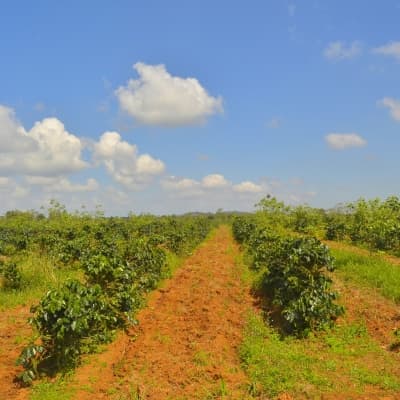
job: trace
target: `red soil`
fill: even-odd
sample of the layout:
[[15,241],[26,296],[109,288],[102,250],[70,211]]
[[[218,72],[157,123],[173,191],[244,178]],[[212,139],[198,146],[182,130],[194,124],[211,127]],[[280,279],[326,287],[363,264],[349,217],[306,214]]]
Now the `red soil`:
[[29,315],[29,307],[19,307],[14,309],[1,312],[0,315],[0,399],[4,399],[11,400],[16,399],[21,400],[27,398],[28,389],[20,389],[18,384],[14,382],[16,375],[22,371],[22,367],[17,367],[15,363],[21,351],[26,343],[26,339],[31,335],[31,329],[27,322]]

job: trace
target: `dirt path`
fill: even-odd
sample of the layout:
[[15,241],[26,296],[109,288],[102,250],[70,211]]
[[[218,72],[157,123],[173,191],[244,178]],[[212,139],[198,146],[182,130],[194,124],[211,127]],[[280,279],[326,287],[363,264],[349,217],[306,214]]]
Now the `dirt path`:
[[216,398],[233,399],[245,399],[247,379],[241,369],[236,350],[241,341],[242,330],[247,311],[253,307],[253,300],[249,293],[249,288],[242,283],[240,277],[241,269],[234,264],[238,250],[227,227],[220,227],[214,237],[201,246],[184,264],[172,279],[152,296],[147,307],[138,314],[139,326],[129,332],[130,338],[122,337],[105,353],[77,371],[75,384],[77,388],[84,388],[75,393],[74,399],[186,399],[212,399]]
[[0,312],[0,399],[14,400],[15,399],[25,399],[27,396],[27,389],[20,389],[14,381],[15,376],[22,371],[22,367],[16,367],[15,362],[21,351],[26,343],[26,339],[31,335],[31,329],[27,322],[29,315],[29,307],[19,307],[14,309]]

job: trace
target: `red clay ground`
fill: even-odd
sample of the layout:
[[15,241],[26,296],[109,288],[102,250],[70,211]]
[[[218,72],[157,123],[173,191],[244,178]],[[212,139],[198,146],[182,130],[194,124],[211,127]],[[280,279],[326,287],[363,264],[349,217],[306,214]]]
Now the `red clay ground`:
[[253,306],[253,300],[249,293],[249,288],[241,282],[239,268],[234,264],[238,250],[227,227],[220,227],[214,237],[203,245],[185,263],[172,279],[152,296],[147,307],[138,314],[139,326],[129,332],[132,338],[121,337],[114,347],[78,371],[76,378],[76,387],[86,388],[75,393],[74,399],[88,399],[133,398],[162,400],[167,399],[197,399],[216,398],[222,396],[227,399],[246,399],[247,378],[241,369],[236,347],[240,344],[247,311]]
[[19,389],[17,384],[14,381],[15,376],[22,371],[22,367],[16,367],[15,362],[26,342],[27,337],[31,335],[31,329],[27,322],[29,315],[29,307],[19,307],[14,309],[0,312],[0,399],[6,400],[23,399],[27,398],[27,390]]

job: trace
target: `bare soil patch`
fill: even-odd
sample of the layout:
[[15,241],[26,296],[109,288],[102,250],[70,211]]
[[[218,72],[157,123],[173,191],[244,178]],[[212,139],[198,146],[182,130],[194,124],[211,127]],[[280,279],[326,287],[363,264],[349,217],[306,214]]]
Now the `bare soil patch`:
[[13,309],[0,312],[0,399],[23,399],[27,398],[28,390],[19,387],[19,384],[14,381],[17,374],[22,371],[22,367],[17,367],[15,363],[26,342],[26,338],[31,335],[31,330],[30,326],[27,322],[29,315],[29,307],[20,307]]

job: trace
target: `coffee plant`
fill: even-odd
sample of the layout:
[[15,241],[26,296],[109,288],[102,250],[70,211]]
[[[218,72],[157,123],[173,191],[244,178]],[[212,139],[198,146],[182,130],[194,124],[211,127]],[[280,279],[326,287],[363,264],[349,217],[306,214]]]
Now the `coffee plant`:
[[249,221],[242,217],[235,220],[233,224],[234,237],[239,237],[250,255],[253,268],[261,273],[261,288],[263,293],[277,310],[280,315],[284,332],[301,336],[305,336],[311,331],[332,326],[336,318],[344,312],[343,308],[334,303],[338,295],[330,289],[331,281],[327,273],[333,271],[333,261],[328,248],[315,238],[311,237],[291,237],[287,234],[277,234],[276,229],[276,220],[272,228],[266,224],[264,216],[260,214],[258,222],[254,219]]
[[22,284],[22,277],[16,263],[11,261],[4,261],[6,262],[0,260],[0,275],[3,279],[3,288],[8,289],[12,289],[17,290],[21,288]]
[[87,285],[75,280],[69,280],[59,289],[49,291],[36,307],[31,308],[34,315],[29,321],[40,336],[40,344],[33,343],[22,351],[17,363],[24,366],[26,371],[20,376],[24,382],[29,382],[29,377],[34,380],[38,375],[38,366],[43,371],[48,372],[68,369],[78,365],[80,355],[92,349],[94,345],[107,342],[111,340],[113,332],[119,325],[119,316],[117,311],[109,301],[99,285]]
[[[90,352],[100,343],[105,343],[111,340],[116,329],[124,328],[135,321],[135,313],[143,305],[145,294],[155,288],[166,271],[167,252],[172,252],[180,256],[190,254],[191,250],[204,239],[216,222],[211,216],[156,217],[144,215],[125,218],[111,218],[69,215],[61,205],[57,205],[47,217],[28,214],[12,213],[0,222],[0,251],[13,254],[17,251],[35,252],[53,261],[56,268],[78,268],[83,271],[82,280],[68,280],[59,288],[49,290],[36,307],[32,307],[30,321],[35,333],[27,347],[21,353],[17,363],[25,368],[19,378],[27,385],[42,374],[51,374],[72,368],[79,364],[82,354]],[[21,282],[19,273],[15,264],[4,262],[1,268],[4,286],[18,288]]]
[[302,237],[304,238],[284,238],[279,245],[274,247],[274,250],[269,259],[267,269],[262,278],[262,283],[265,293],[270,296],[274,305],[278,306],[285,322],[284,328],[287,332],[299,335],[307,335],[310,331],[320,329],[326,326],[331,327],[335,319],[343,313],[343,309],[334,303],[337,297],[335,292],[330,291],[331,280],[324,272],[333,270],[333,260],[329,253],[329,249],[315,238]]

